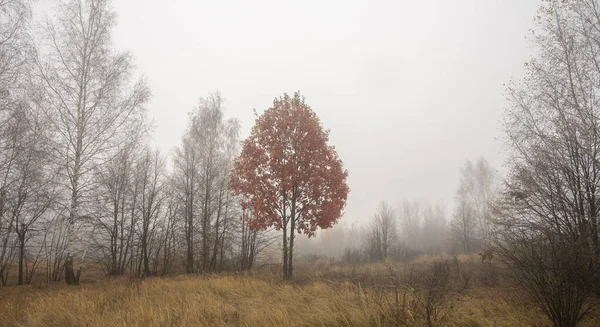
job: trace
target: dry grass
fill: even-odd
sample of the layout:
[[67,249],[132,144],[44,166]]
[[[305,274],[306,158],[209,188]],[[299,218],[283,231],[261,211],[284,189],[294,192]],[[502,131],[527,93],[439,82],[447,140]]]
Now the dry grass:
[[349,284],[332,286],[320,281],[300,286],[281,282],[269,282],[265,279],[246,276],[196,276],[145,280],[139,284],[122,280],[78,287],[52,287],[40,290],[33,287],[0,300],[0,325],[17,326],[245,326],[318,326],[350,325],[367,326],[375,322],[376,311],[362,304],[356,286]]
[[[411,307],[419,295],[410,288],[403,288],[398,296],[389,284],[389,265],[377,264],[352,266],[319,262],[297,266],[297,279],[293,282],[283,281],[276,271],[245,274],[182,276],[149,279],[138,281],[125,278],[86,283],[77,287],[68,287],[63,285],[15,286],[0,288],[0,326],[394,326],[398,325],[421,326],[425,323]],[[526,297],[505,288],[476,285],[464,292],[450,296],[445,304],[448,314],[440,325],[447,326],[549,326],[548,321]],[[596,326],[594,318],[589,318],[582,326]],[[416,262],[423,265],[430,263],[429,258]],[[403,268],[399,265],[392,268],[399,271]],[[471,261],[468,257],[460,261]]]

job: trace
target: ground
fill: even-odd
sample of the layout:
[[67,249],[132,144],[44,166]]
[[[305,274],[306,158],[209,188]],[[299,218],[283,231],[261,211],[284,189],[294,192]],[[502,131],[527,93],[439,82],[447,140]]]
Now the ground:
[[[291,281],[283,280],[275,269],[250,273],[234,273],[205,275],[158,277],[143,280],[127,278],[102,278],[98,280],[87,280],[79,286],[51,285],[8,286],[0,289],[0,326],[399,326],[424,326],[428,324],[442,326],[550,326],[549,322],[521,290],[505,285],[486,285],[475,273],[479,263],[472,260],[468,263],[462,262],[459,268],[466,277],[449,278],[446,286],[436,283],[434,288],[406,287],[405,277],[416,271],[422,276],[425,270],[415,270],[411,267],[430,267],[432,260],[426,262],[349,265],[326,262],[307,262],[298,264],[296,279]],[[582,322],[582,326],[594,326],[597,319],[593,316]],[[436,292],[447,286],[446,292]]]

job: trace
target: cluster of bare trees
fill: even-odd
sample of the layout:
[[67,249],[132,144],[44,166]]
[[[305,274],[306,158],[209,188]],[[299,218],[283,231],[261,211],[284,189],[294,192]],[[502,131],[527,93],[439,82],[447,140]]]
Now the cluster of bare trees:
[[437,204],[433,205],[425,201],[408,200],[404,200],[399,209],[399,214],[402,243],[406,248],[427,254],[439,254],[445,251],[447,234],[447,219],[445,209],[442,204]]
[[188,127],[183,135],[181,145],[174,150],[170,172],[166,166],[166,158],[157,151],[150,149],[142,143],[125,143],[125,148],[97,172],[98,191],[94,203],[100,207],[95,208],[93,247],[95,256],[102,261],[108,273],[115,275],[127,274],[144,275],[165,274],[177,271],[189,273],[215,271],[234,268],[251,269],[258,253],[270,242],[265,233],[250,231],[239,207],[239,200],[229,192],[229,177],[232,161],[237,152],[239,124],[235,119],[224,119],[222,96],[218,92],[200,99],[198,106],[190,114]]
[[404,199],[396,209],[385,202],[381,202],[368,224],[361,227],[354,226],[345,233],[347,238],[354,238],[354,242],[347,242],[343,255],[347,262],[359,262],[389,259],[404,260],[423,254],[471,253],[483,250],[489,245],[490,231],[494,225],[492,219],[492,209],[497,192],[497,181],[496,174],[485,158],[481,157],[474,163],[469,160],[459,170],[460,176],[453,215],[449,218],[442,203],[433,205],[426,201]]
[[[119,146],[128,140],[138,138],[144,131],[140,126],[146,119],[144,105],[149,97],[149,90],[143,80],[130,83],[134,72],[131,56],[125,52],[117,52],[112,48],[111,31],[115,23],[114,13],[108,7],[107,1],[74,1],[58,4],[59,17],[54,21],[49,21],[41,30],[42,41],[35,45],[33,72],[42,94],[40,102],[43,119],[54,132],[48,138],[52,144],[51,159],[55,164],[62,186],[60,203],[66,206],[68,211],[67,237],[65,261],[65,277],[68,284],[78,284],[82,260],[76,273],[74,266],[75,256],[81,252],[77,245],[76,225],[82,217],[93,217],[92,205],[96,183],[95,172],[125,149]],[[132,131],[138,132],[132,138]]]
[[368,242],[369,240],[369,249],[372,253],[370,254],[380,260],[388,258],[393,246],[396,244],[398,236],[396,220],[395,214],[392,208],[385,202],[381,202],[377,210],[372,219],[369,229]]
[[78,284],[84,261],[101,262],[107,273],[115,275],[128,274],[143,275],[164,274],[180,270],[187,272],[213,271],[230,268],[251,269],[261,250],[271,243],[269,232],[251,232],[235,197],[229,191],[230,170],[239,142],[239,126],[238,121],[224,118],[223,99],[218,92],[201,99],[197,108],[190,113],[188,128],[171,158],[152,148],[149,136],[150,126],[144,106],[150,97],[150,91],[143,79],[137,78],[130,53],[116,51],[112,45],[111,32],[115,24],[115,16],[107,0],[74,0],[57,2],[56,15],[42,23],[31,21],[32,2],[25,0],[0,1],[0,282],[6,285],[11,279],[22,285],[41,275],[48,281],[64,280],[70,284]]
[[449,221],[444,206],[440,204],[433,205],[425,201],[411,200],[403,200],[396,210],[385,202],[381,202],[367,225],[360,227],[354,226],[345,233],[344,237],[360,241],[347,242],[344,254],[345,260],[351,262],[390,259],[405,260],[420,254],[467,253],[482,251],[489,246],[490,232],[493,228],[492,209],[497,194],[498,184],[496,174],[485,158],[481,157],[474,163],[469,160],[459,169],[460,177],[453,214]]
[[18,263],[18,283],[22,284],[31,279],[31,272],[36,268],[28,265],[25,259],[26,253],[39,257],[41,251],[27,251],[32,236],[31,230],[41,222],[53,206],[53,200],[57,194],[56,185],[56,173],[50,167],[49,163],[39,159],[47,156],[49,147],[47,122],[43,118],[43,114],[39,109],[42,95],[34,86],[31,75],[32,67],[32,53],[29,41],[28,28],[32,9],[26,1],[0,1],[0,190],[0,282],[6,285],[10,269],[16,259]]
[[[239,200],[231,194],[229,186],[230,172],[234,157],[238,151],[239,124],[237,120],[224,118],[222,107],[224,99],[218,92],[201,100],[197,109],[191,113],[189,126],[183,137],[181,146],[176,149],[174,157],[174,169],[172,178],[173,194],[179,206],[174,212],[183,219],[183,238],[185,242],[185,272],[213,271],[222,269],[227,265],[232,265],[226,260],[238,256],[240,268],[250,269],[255,259],[255,250],[261,247],[263,239],[255,232],[250,231],[247,225],[247,218],[240,220],[242,213],[238,205]],[[238,242],[240,253],[232,252]]]
[[[167,202],[166,194],[168,181],[165,172],[165,160],[158,151],[145,148],[129,147],[106,164],[106,168],[97,172],[97,191],[93,201],[97,207],[93,209],[94,217],[91,224],[94,233],[90,236],[92,240],[91,249],[95,257],[101,261],[109,274],[118,275],[126,273],[147,275],[158,272],[159,264],[168,261],[173,230],[173,221],[172,204]],[[167,267],[160,266],[162,272],[167,273]]]
[[439,254],[446,252],[448,243],[446,214],[443,205],[439,204],[432,205],[428,202],[415,200],[403,200],[398,207],[394,208],[384,201],[379,204],[375,212],[367,224],[360,226],[353,226],[345,231],[341,237],[351,241],[344,242],[345,248],[343,254],[344,260],[348,262],[356,262],[375,261],[387,259],[398,260],[406,260],[421,254]]

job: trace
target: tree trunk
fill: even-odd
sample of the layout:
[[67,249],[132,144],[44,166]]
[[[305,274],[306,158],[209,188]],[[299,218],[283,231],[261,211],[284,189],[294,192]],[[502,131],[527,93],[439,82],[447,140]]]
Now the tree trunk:
[[289,254],[288,249],[288,242],[287,235],[288,231],[287,229],[289,221],[287,215],[287,206],[286,208],[287,200],[287,191],[283,188],[283,215],[282,219],[283,227],[283,276],[286,280],[289,276],[289,270],[288,258]]
[[24,283],[24,267],[25,245],[25,231],[24,226],[22,226],[22,230],[18,233],[19,243],[19,249],[18,270],[18,285],[23,285]]
[[123,194],[121,202],[121,217],[119,227],[119,249],[118,258],[117,273],[120,275],[124,274],[126,258],[128,253],[124,252],[124,246],[125,212],[125,197]]
[[292,278],[293,270],[293,251],[295,235],[296,221],[296,201],[295,186],[293,189],[291,209],[291,217],[290,215],[291,224],[289,240],[289,254],[288,265],[289,265],[287,270],[288,274],[288,278]]
[[187,203],[186,204],[186,219],[187,223],[186,238],[187,247],[186,266],[186,273],[194,273],[194,234],[193,215],[194,191],[194,187],[193,170],[191,173],[191,177],[186,182],[188,183],[186,192],[189,192],[186,196]]
[[187,228],[186,235],[187,250],[186,267],[186,273],[194,273],[194,264],[193,241],[193,215],[192,200],[188,198],[188,206],[186,211],[187,215],[186,220],[187,218]]
[[218,250],[219,250],[220,241],[219,226],[221,222],[220,218],[222,209],[221,210],[222,204],[222,189],[219,194],[218,207],[216,216],[215,227],[215,238],[213,246],[213,251],[210,265],[212,271],[215,271],[217,267]]
[[150,276],[149,260],[148,247],[148,227],[144,225],[144,230],[142,240],[142,256],[143,272],[143,276]]
[[72,193],[71,206],[71,210],[69,218],[68,228],[67,235],[67,242],[66,257],[64,265],[65,281],[68,285],[78,285],[78,280],[75,275],[73,265],[75,234],[75,221],[77,214],[77,192],[76,188],[78,184],[74,183],[74,188]]
[[4,267],[0,267],[0,282],[2,286],[6,286],[7,284],[7,278],[5,276],[4,269],[5,269]]
[[256,245],[256,236],[257,236],[256,232],[253,232],[251,235],[250,241],[250,245],[248,261],[248,270],[251,270],[255,261]]
[[287,230],[287,221],[284,221],[283,232],[283,276],[284,278],[288,278],[288,255]]
[[226,193],[226,195],[225,210],[223,220],[223,226],[221,236],[220,252],[219,267],[221,269],[223,269],[224,255],[225,249],[224,251],[225,243],[225,233],[227,229],[228,216],[229,200],[230,195],[228,190]]
[[242,224],[241,229],[242,236],[241,255],[241,259],[240,266],[241,270],[248,270],[249,246],[249,235],[250,231],[248,230],[247,217],[245,211],[242,211]]
[[114,205],[113,218],[113,228],[111,234],[111,270],[110,274],[114,275],[118,274],[117,255],[118,233],[118,203]]
[[207,271],[209,267],[209,238],[208,240],[209,232],[209,221],[210,217],[209,212],[209,206],[210,188],[208,180],[208,176],[205,187],[203,206],[202,225],[202,270]]
[[288,269],[287,274],[288,272],[288,278],[292,279],[293,267],[293,251],[295,235],[295,222],[293,219],[291,223],[289,245],[288,265]]
[[75,279],[75,275],[73,267],[73,257],[71,253],[68,253],[65,262],[64,266],[65,276],[65,280],[68,285],[77,285],[77,283]]
[[79,182],[81,163],[83,132],[83,120],[82,103],[85,103],[85,90],[80,90],[79,97],[79,102],[77,110],[77,124],[76,128],[77,132],[76,139],[75,156],[73,166],[73,170],[71,184],[71,198],[67,235],[66,257],[64,270],[65,272],[65,280],[68,285],[78,285],[79,281],[79,273],[75,276],[73,265],[75,234],[75,222],[78,218],[79,200]]

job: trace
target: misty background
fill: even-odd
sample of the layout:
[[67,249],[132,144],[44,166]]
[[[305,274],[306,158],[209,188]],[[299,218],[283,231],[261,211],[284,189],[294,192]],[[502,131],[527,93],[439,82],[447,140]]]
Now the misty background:
[[[167,5],[160,1],[122,0],[111,2],[118,19],[112,37],[116,49],[129,51],[152,92],[147,108],[154,127],[151,134],[154,143],[164,154],[172,154],[188,124],[188,115],[198,104],[199,97],[218,90],[225,99],[225,116],[241,120],[241,140],[247,137],[255,119],[253,109],[260,113],[271,105],[274,97],[299,90],[330,132],[330,139],[349,172],[350,191],[345,212],[338,224],[345,229],[367,224],[381,201],[386,201],[400,215],[401,203],[406,200],[441,206],[448,224],[452,218],[459,179],[459,166],[484,156],[492,169],[502,171],[503,155],[501,114],[506,107],[504,83],[524,76],[523,63],[529,59],[532,49],[527,41],[538,4],[534,1],[406,1],[306,1],[301,5],[266,0],[250,3],[241,1],[201,2],[189,0],[174,0]],[[335,248],[336,256],[354,237],[334,228],[316,235],[330,234],[332,240],[313,244],[315,248],[331,247],[341,239],[346,240]],[[53,15],[53,1],[43,0],[36,4],[34,20]]]
[[432,201],[445,203],[447,212],[451,211],[458,180],[458,168],[466,160],[484,156],[492,167],[500,168],[502,163],[502,145],[499,139],[501,114],[505,106],[503,82],[522,76],[523,66],[530,53],[526,40],[538,3],[534,1],[509,0],[471,1],[306,1],[301,4],[261,0],[257,2],[233,1],[205,2],[175,0],[167,6],[161,1],[124,0],[112,2],[119,19],[113,36],[117,48],[131,50],[138,68],[146,77],[153,94],[148,104],[149,114],[155,121],[154,140],[161,150],[168,151],[178,144],[187,121],[187,113],[197,105],[198,97],[217,89],[225,96],[225,115],[241,119],[243,140],[254,123],[253,107],[260,113],[271,105],[273,98],[283,92],[301,91],[326,128],[331,130],[330,138],[349,172],[350,193],[343,222],[367,221],[382,199],[394,205],[404,198],[427,198]]

